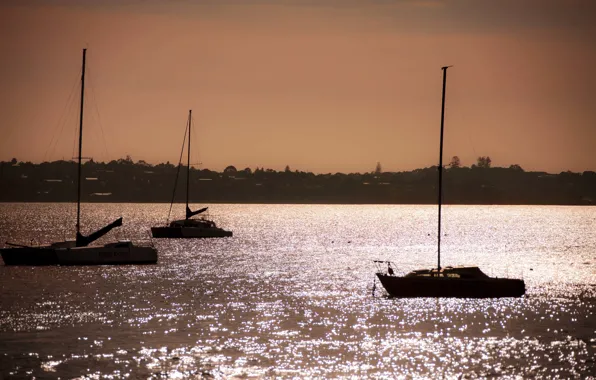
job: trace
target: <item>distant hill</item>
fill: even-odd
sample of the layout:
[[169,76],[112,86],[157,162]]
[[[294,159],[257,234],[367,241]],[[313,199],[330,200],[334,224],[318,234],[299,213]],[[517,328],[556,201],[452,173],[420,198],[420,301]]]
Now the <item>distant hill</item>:
[[[191,203],[311,203],[374,204],[433,204],[437,202],[437,166],[405,172],[383,172],[359,173],[316,174],[291,170],[275,171],[270,169],[242,170],[230,166],[222,172],[191,169]],[[555,175],[542,172],[526,172],[516,164],[508,168],[474,167],[451,167],[444,170],[444,204],[596,205],[596,173],[590,170],[582,173],[563,172]],[[171,202],[178,167],[171,164],[150,165],[142,161],[134,163],[131,159],[120,159],[108,163],[86,162],[83,167],[83,202]],[[37,164],[13,161],[0,163],[0,202],[71,202],[75,200],[77,168],[75,161],[59,161]],[[184,202],[186,171],[184,166],[179,175],[175,201]]]

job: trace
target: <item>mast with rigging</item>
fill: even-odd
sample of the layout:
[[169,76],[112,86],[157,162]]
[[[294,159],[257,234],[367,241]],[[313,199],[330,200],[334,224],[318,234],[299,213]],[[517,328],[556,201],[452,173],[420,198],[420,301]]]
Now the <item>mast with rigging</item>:
[[83,51],[81,85],[80,107],[79,130],[78,164],[77,207],[76,238],[76,246],[81,247],[86,246],[106,234],[112,229],[122,225],[122,218],[120,218],[110,224],[87,236],[81,235],[81,225],[80,221],[81,209],[82,163],[83,124],[84,114],[84,94],[85,82],[86,60],[86,47]]
[[78,165],[78,180],[77,203],[77,215],[76,230],[77,236],[80,232],[80,218],[81,186],[81,180],[82,158],[82,147],[83,125],[84,98],[85,75],[86,57],[86,49],[87,48],[83,49],[82,68],[81,85],[80,108],[79,133]]
[[438,171],[439,171],[438,182],[438,238],[437,242],[438,246],[438,259],[437,270],[440,271],[441,267],[440,255],[441,251],[441,217],[442,195],[442,183],[443,161],[443,147],[444,125],[445,101],[447,69],[453,66],[446,66],[442,67],[443,73],[442,106],[441,111],[441,120],[440,143],[440,153]]
[[[190,160],[191,138],[191,132],[192,114],[192,110],[189,110],[188,123],[188,137],[187,160],[187,173],[186,196],[186,210],[189,210],[189,194],[190,172]],[[189,214],[187,211],[186,215],[186,219],[189,219]]]
[[[443,154],[444,124],[446,84],[447,69],[452,66],[442,67],[443,75],[440,141],[440,148],[438,185],[438,224],[437,243],[438,249],[437,268],[415,270],[402,276],[396,275],[393,270],[391,262],[375,260],[377,267],[376,275],[387,292],[394,297],[446,297],[469,298],[518,297],[525,294],[525,282],[519,279],[493,278],[489,277],[476,266],[462,266],[441,268],[441,258],[440,254],[441,242],[441,217],[442,195]],[[387,263],[386,271],[382,268]]]

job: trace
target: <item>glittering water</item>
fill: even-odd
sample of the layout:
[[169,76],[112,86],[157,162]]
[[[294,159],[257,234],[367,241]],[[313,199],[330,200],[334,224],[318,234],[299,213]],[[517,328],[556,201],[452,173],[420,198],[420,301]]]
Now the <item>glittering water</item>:
[[[436,206],[259,205],[211,205],[218,225],[235,231],[232,239],[196,240],[153,240],[160,252],[157,266],[54,267],[0,267],[0,377],[85,378],[219,378],[250,377],[378,378],[530,376],[553,378],[587,377],[596,375],[596,207],[571,207],[446,206],[444,210],[443,264],[478,264],[486,273],[497,276],[524,276],[528,291],[522,299],[476,300],[440,299],[388,299],[379,285],[373,298],[372,292],[374,268],[370,259],[389,259],[403,266],[402,271],[436,265]],[[71,204],[0,204],[0,239],[25,243],[54,241],[73,237],[74,209]],[[93,230],[123,214],[124,226],[103,239],[148,239],[148,227],[164,222],[169,205],[117,204],[87,204],[83,211],[84,232]]]

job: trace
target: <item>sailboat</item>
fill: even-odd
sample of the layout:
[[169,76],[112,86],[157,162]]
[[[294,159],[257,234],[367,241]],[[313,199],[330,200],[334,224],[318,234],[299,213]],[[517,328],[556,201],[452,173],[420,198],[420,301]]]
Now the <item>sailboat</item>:
[[443,297],[476,298],[519,297],[525,294],[525,284],[523,280],[519,279],[496,278],[490,277],[484,273],[476,266],[441,267],[441,215],[442,193],[442,170],[443,142],[445,99],[447,69],[452,66],[442,67],[443,75],[442,107],[441,116],[440,148],[438,190],[438,257],[437,268],[415,270],[403,276],[396,275],[392,262],[375,260],[377,267],[376,275],[389,295],[395,297]]
[[122,225],[122,217],[118,219],[97,231],[86,236],[81,234],[81,180],[82,158],[84,96],[86,53],[87,49],[83,49],[81,85],[79,131],[77,195],[77,210],[76,239],[52,243],[44,246],[35,246],[7,243],[11,248],[0,248],[0,253],[5,265],[81,265],[130,264],[152,264],[157,262],[158,255],[156,249],[151,246],[137,246],[130,241],[119,241],[106,244],[102,246],[88,246],[93,242],[100,238],[113,229]]
[[[207,207],[194,211],[190,210],[189,203],[190,171],[191,127],[192,125],[192,110],[189,110],[187,125],[188,138],[187,159],[186,205],[186,212],[185,219],[175,220],[164,226],[152,227],[151,229],[153,238],[211,238],[232,237],[232,232],[220,228],[211,220],[202,217],[198,219],[190,219],[194,216],[207,211]],[[172,196],[172,204],[174,199]]]

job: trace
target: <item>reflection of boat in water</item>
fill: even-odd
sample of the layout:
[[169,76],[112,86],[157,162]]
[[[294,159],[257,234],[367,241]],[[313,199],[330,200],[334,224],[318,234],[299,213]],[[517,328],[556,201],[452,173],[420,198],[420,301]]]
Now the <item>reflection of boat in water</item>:
[[519,279],[493,278],[488,276],[475,266],[441,267],[440,255],[442,185],[442,171],[443,135],[446,77],[447,67],[443,67],[443,89],[441,123],[439,172],[438,215],[438,266],[434,269],[424,269],[412,271],[404,276],[395,275],[395,265],[387,261],[374,261],[377,265],[377,276],[385,289],[392,297],[447,297],[470,298],[519,297],[525,293],[525,282]]
[[[153,238],[210,238],[231,237],[232,233],[216,226],[216,223],[206,218],[202,217],[198,219],[190,219],[194,216],[205,212],[209,208],[203,208],[196,211],[192,211],[189,206],[190,167],[190,142],[192,119],[192,111],[190,109],[187,124],[188,139],[187,158],[187,172],[186,195],[186,214],[185,219],[172,221],[167,226],[153,227],[151,229]],[[172,204],[175,198],[172,197]]]
[[6,243],[13,247],[0,249],[0,253],[5,265],[92,265],[115,264],[148,264],[157,262],[157,250],[151,246],[142,246],[136,245],[129,241],[122,241],[106,244],[102,246],[88,246],[93,242],[106,234],[113,229],[122,225],[122,217],[93,233],[85,236],[80,233],[80,218],[82,151],[84,91],[85,76],[86,48],[83,52],[81,86],[81,96],[79,134],[78,175],[77,210],[76,240],[56,242],[46,246],[30,246]]

